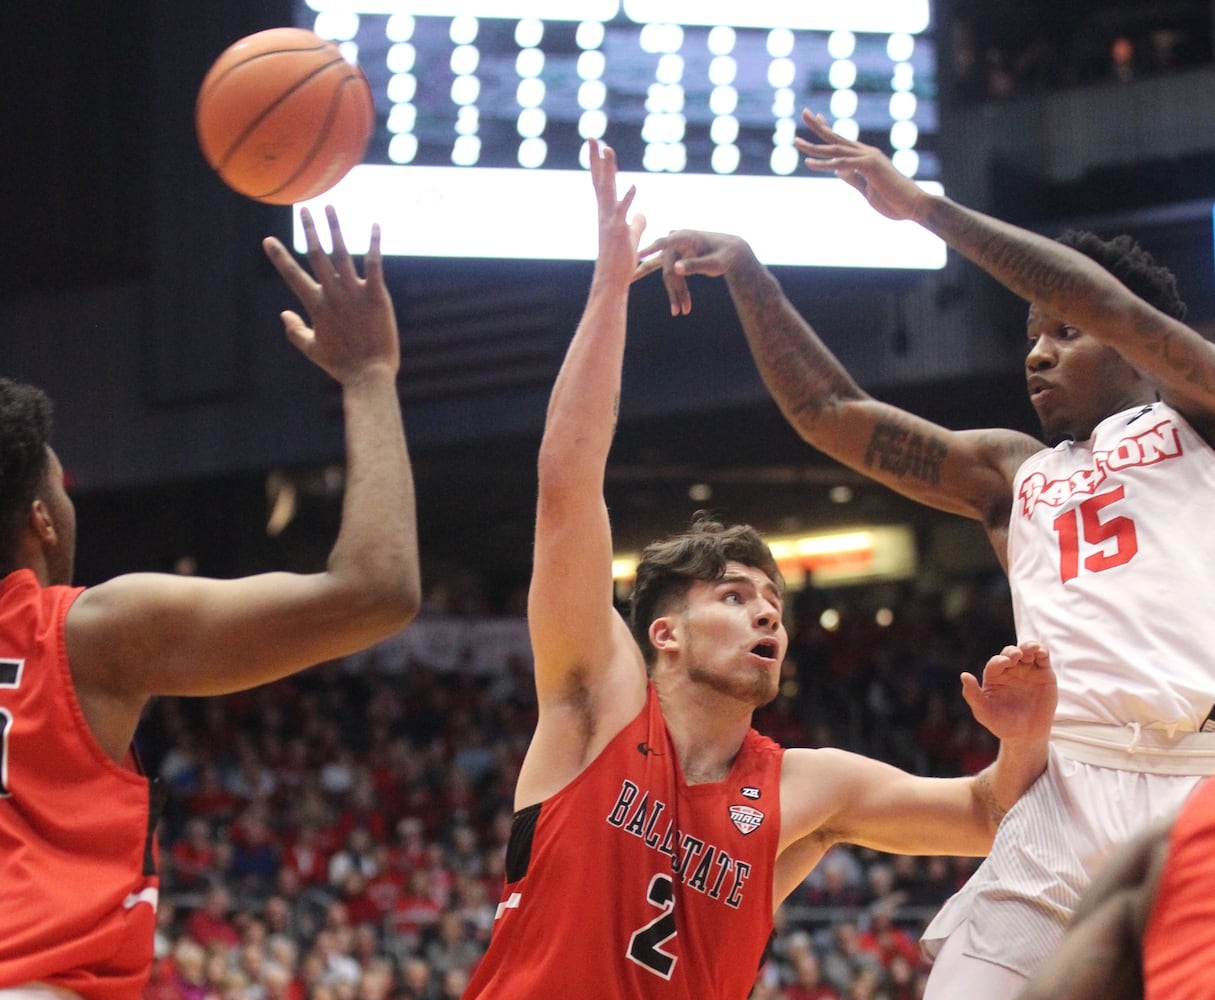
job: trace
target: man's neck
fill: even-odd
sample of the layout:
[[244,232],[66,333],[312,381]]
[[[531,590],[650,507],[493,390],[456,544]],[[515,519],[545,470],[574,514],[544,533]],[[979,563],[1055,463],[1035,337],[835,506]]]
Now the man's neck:
[[656,684],[660,706],[686,782],[691,785],[721,781],[727,777],[751,725],[751,710],[733,699],[690,682],[666,685]]

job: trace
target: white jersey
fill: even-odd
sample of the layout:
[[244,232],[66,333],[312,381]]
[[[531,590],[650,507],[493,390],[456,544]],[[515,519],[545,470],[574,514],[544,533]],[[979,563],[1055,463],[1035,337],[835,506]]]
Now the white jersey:
[[1200,731],[1215,705],[1215,452],[1174,408],[1161,402],[1120,412],[1101,421],[1087,442],[1067,442],[1031,456],[1016,473],[1008,545],[1009,572],[1018,638],[1042,640],[1050,650],[1059,685],[1057,721],[1141,726],[1181,733]]

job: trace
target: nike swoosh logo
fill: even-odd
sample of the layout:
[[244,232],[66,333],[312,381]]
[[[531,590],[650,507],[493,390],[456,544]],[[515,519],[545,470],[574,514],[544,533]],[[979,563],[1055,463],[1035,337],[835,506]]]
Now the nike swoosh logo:
[[149,887],[144,889],[137,893],[130,893],[124,900],[123,907],[130,910],[141,903],[149,903],[155,911],[158,905],[158,889]]

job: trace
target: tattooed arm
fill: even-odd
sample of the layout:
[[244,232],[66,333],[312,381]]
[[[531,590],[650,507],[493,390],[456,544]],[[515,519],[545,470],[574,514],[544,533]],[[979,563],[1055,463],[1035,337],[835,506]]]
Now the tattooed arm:
[[899,172],[879,149],[840,137],[819,117],[806,112],[802,117],[816,141],[796,140],[809,168],[835,174],[862,193],[876,211],[890,218],[916,221],[1010,289],[1045,312],[1109,345],[1156,387],[1162,396],[1190,419],[1210,441],[1215,441],[1215,346],[1182,322],[1166,315],[1130,291],[1106,269],[1083,254],[1057,242],[961,206],[947,198],[926,193]]
[[642,252],[650,259],[639,268],[638,275],[662,268],[673,314],[689,314],[691,302],[686,280],[689,275],[723,276],[759,370],[782,413],[805,441],[844,464],[910,498],[945,511],[969,517],[983,523],[1002,562],[1013,475],[1024,458],[1043,447],[1035,438],[1008,430],[955,432],[876,400],[863,391],[791,303],[772,274],[756,259],[749,246],[737,236],[683,230],[667,235]]

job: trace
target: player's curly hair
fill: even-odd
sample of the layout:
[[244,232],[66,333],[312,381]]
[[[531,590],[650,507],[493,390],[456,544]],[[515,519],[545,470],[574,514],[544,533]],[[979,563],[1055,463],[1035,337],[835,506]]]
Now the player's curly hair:
[[693,582],[719,580],[725,573],[727,561],[737,562],[760,570],[772,580],[780,593],[784,593],[785,581],[767,544],[754,528],[746,524],[725,526],[706,511],[698,511],[694,516],[689,530],[650,544],[644,549],[638,566],[630,604],[630,629],[648,665],[653,664],[657,653],[649,639],[649,627],[656,618],[682,606]]
[[1057,242],[1081,252],[1110,272],[1135,294],[1169,316],[1179,320],[1184,320],[1187,308],[1178,291],[1175,277],[1169,269],[1157,263],[1150,253],[1129,235],[1120,235],[1106,241],[1091,232],[1080,230],[1067,230],[1057,237]]
[[52,404],[48,396],[39,388],[0,377],[0,573],[11,572],[21,523],[42,486],[48,465],[48,450],[52,429]]

